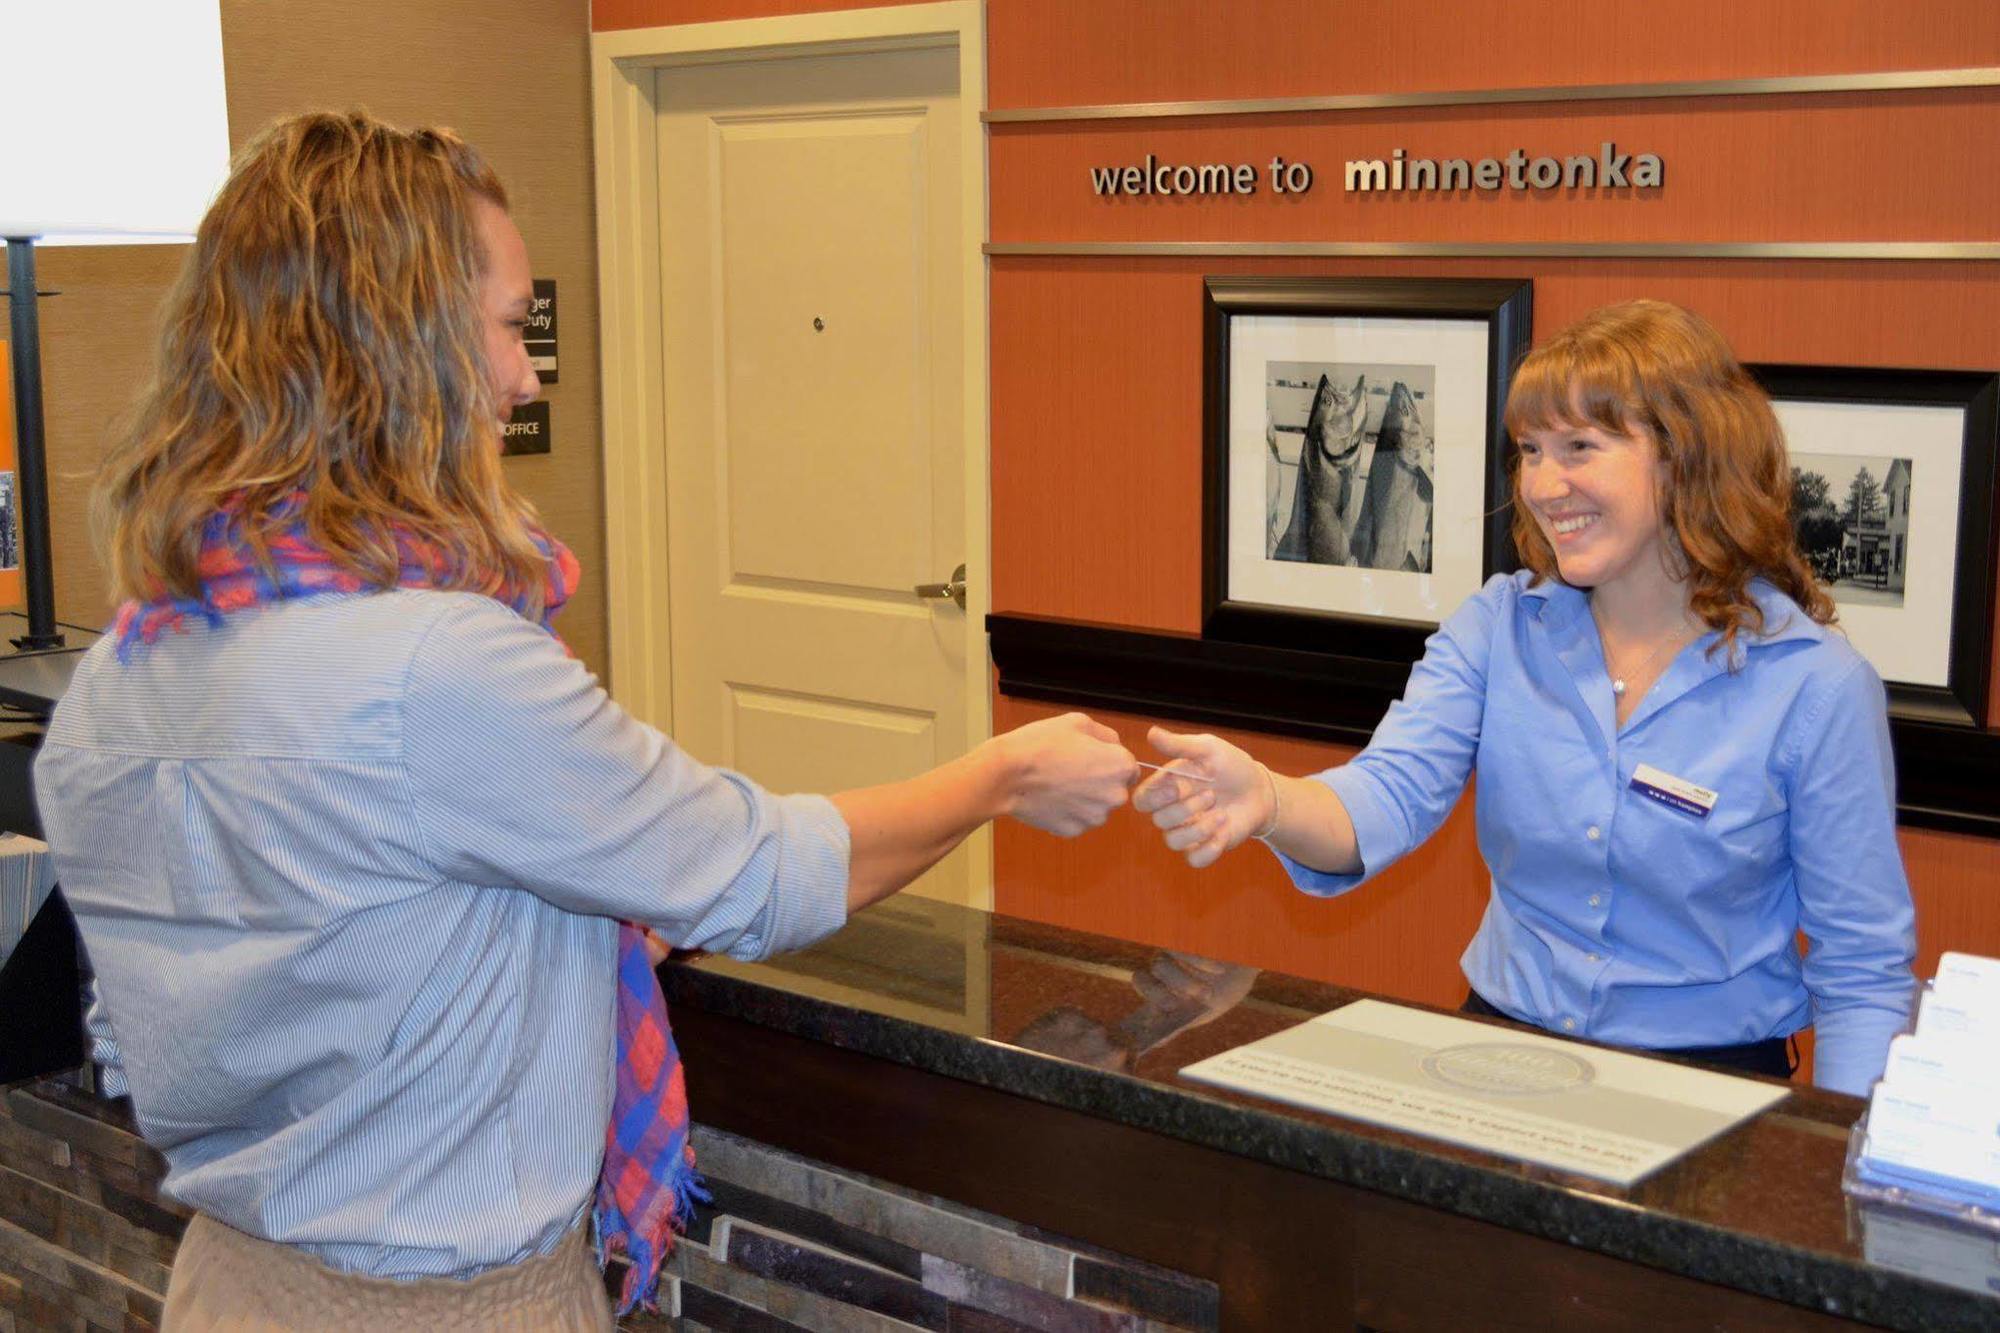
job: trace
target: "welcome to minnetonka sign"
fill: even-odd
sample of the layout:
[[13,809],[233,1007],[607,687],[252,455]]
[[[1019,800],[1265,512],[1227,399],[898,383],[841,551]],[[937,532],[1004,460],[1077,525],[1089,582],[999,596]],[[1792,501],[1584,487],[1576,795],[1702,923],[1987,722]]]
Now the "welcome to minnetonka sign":
[[[1596,155],[1532,156],[1518,147],[1501,158],[1415,158],[1399,146],[1386,158],[1359,158],[1345,161],[1344,190],[1350,193],[1393,193],[1513,190],[1659,188],[1663,183],[1664,163],[1658,155],[1620,153],[1613,142],[1605,141]],[[1125,166],[1094,166],[1088,169],[1096,196],[1158,196],[1255,195],[1262,177],[1274,194],[1298,194],[1310,190],[1315,176],[1310,165],[1274,155],[1261,173],[1254,164],[1168,164],[1147,153],[1143,162]]]

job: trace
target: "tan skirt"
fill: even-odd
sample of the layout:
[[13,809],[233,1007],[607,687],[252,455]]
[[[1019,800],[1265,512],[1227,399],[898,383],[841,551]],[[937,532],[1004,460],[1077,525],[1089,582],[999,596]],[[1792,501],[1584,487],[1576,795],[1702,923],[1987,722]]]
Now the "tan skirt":
[[295,1330],[304,1333],[412,1333],[416,1330],[518,1330],[522,1333],[609,1333],[614,1327],[609,1301],[581,1226],[553,1252],[465,1280],[435,1278],[404,1281],[363,1276],[332,1269],[294,1247],[257,1239],[197,1213],[189,1225],[173,1263],[161,1333],[234,1333],[251,1330]]

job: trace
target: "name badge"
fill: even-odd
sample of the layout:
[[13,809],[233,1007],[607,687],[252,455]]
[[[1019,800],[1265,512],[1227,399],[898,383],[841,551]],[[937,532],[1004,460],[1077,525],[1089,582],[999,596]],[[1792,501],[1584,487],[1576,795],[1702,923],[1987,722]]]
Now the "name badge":
[[1697,818],[1705,818],[1711,813],[1719,793],[1667,773],[1643,762],[1635,770],[1629,788],[1644,796]]

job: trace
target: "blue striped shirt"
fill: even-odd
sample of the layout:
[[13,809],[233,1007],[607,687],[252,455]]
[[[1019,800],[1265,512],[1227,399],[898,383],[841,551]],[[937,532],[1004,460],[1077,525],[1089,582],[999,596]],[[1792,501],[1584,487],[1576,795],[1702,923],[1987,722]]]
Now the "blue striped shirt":
[[39,803],[63,888],[79,922],[143,1135],[167,1157],[169,1193],[248,1234],[297,1245],[333,1266],[384,1277],[463,1276],[554,1249],[592,1198],[613,1091],[616,918],[652,923],[675,942],[752,958],[816,941],[844,922],[848,830],[825,798],[769,795],[739,776],[704,767],[618,707],[552,636],[478,594],[405,591],[293,601],[166,636],[121,667],[108,639],[87,654],[53,719],[36,770]]
[[[1586,595],[1554,581],[1530,587],[1527,572],[1495,577],[1442,625],[1366,749],[1348,764],[1320,775],[1352,816],[1365,876],[1330,876],[1286,859],[1295,883],[1313,894],[1343,893],[1426,840],[1451,811],[1473,771],[1478,842],[1492,877],[1491,902],[1461,964],[1474,989],[1502,1011],[1557,1032],[1626,1046],[1664,1048],[1745,1044],[1816,1026],[1815,1077],[1819,1085],[1865,1096],[1913,1005],[1914,912],[1896,838],[1893,766],[1882,683],[1864,658],[1767,583],[1752,584],[1765,632],[1741,634],[1735,670],[1705,633],[1675,656],[1623,726]],[[1633,785],[1641,764],[1715,793],[1706,815],[1665,803]],[[1802,930],[1811,947],[1802,959],[1795,940]]]

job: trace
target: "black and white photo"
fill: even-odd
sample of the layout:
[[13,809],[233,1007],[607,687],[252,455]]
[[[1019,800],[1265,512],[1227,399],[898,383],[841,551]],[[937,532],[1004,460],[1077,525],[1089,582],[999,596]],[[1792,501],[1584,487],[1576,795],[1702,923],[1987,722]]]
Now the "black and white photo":
[[1913,459],[1901,457],[1804,453],[1791,451],[1794,532],[1815,576],[1839,605],[1902,607],[1910,562]]
[[1499,409],[1510,367],[1525,344],[1531,287],[1523,281],[1478,279],[1209,278],[1205,283],[1204,637],[1300,647],[1365,659],[1414,661],[1425,633],[1511,559],[1505,512],[1506,477]]
[[1888,687],[1892,715],[1915,720],[1985,726],[1992,660],[1996,419],[2000,377],[1986,372],[1754,365],[1747,367],[1771,396],[1791,459],[1793,527],[1803,556],[1836,605],[1838,630],[1869,660]]
[[1434,366],[1295,362],[1271,362],[1267,368],[1267,556],[1273,559],[1427,574],[1431,572],[1435,447],[1425,408],[1433,400]]

